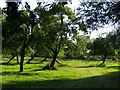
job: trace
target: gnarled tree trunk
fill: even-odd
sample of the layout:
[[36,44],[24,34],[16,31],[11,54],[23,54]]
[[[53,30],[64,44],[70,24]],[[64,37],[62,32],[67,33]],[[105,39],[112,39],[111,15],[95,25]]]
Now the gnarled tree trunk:
[[12,58],[6,63],[8,63],[13,59],[17,56],[16,55],[12,55]]
[[29,39],[26,43],[26,40],[24,40],[23,46],[21,50],[21,57],[20,68],[20,72],[23,72],[23,67],[25,54],[25,50],[26,48],[29,44],[31,40],[32,36],[32,33],[29,37]]
[[107,56],[108,55],[104,55],[103,62],[103,64],[105,64],[105,60]]
[[19,56],[17,54],[17,62],[19,65]]
[[25,49],[26,45],[24,40],[23,46],[21,50],[21,57],[20,68],[20,72],[24,71],[23,70],[23,66],[25,54]]
[[31,59],[27,60],[29,61],[25,63],[30,63],[31,60],[33,60],[36,54],[31,54]]
[[46,56],[41,62],[41,63],[48,60],[45,60],[50,56]]
[[54,63],[55,64],[58,53],[59,52],[55,52],[53,58],[52,63],[51,61],[50,67],[54,67]]

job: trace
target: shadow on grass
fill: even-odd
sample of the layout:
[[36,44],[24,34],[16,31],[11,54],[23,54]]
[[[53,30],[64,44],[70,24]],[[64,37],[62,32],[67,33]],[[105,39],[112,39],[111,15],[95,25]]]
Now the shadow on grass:
[[[42,59],[34,59],[31,61],[37,61]],[[27,61],[32,58],[28,58],[30,59],[24,59]]]
[[38,73],[26,73],[17,71],[13,71],[9,72],[6,71],[2,72],[2,76],[9,75],[20,75],[27,76],[38,75]]
[[108,68],[120,69],[120,66],[111,66],[106,68],[110,69]]
[[[18,63],[0,63],[0,65],[7,65],[8,66],[19,65]],[[34,62],[36,61],[28,63],[25,62],[25,64],[42,64],[39,62]]]
[[85,59],[62,59],[60,60],[67,61],[81,61],[79,60],[84,61],[103,61],[101,60],[97,60],[99,59],[94,60],[90,59],[91,60]]
[[[17,63],[0,63],[0,65],[5,65],[10,66],[17,65],[21,65]],[[40,62],[34,62],[36,61],[28,63],[25,62],[25,64],[44,64]]]
[[24,81],[16,81],[14,80],[9,82],[5,84],[4,82],[2,85],[3,90],[5,88],[13,88],[11,89],[20,88],[118,88],[118,83],[120,76],[118,75],[120,72],[112,72],[104,75],[89,77],[81,79],[77,79],[63,78],[56,79],[50,80],[46,80],[42,81],[39,79],[40,80]]
[[33,69],[35,70],[30,70],[33,71],[43,71],[43,69]]
[[120,66],[109,66],[103,65],[99,64],[101,65],[93,65],[85,66],[75,67],[78,68],[84,68],[97,67],[105,67],[109,69],[112,68],[116,69],[120,69]]
[[45,62],[38,61],[40,62],[32,61],[29,63],[26,62],[26,64],[44,64],[46,62],[50,62],[48,61],[43,61]]
[[18,63],[13,63],[15,64],[11,63],[0,63],[0,65],[7,65],[8,66],[19,65]]
[[34,62],[26,63],[25,61],[25,64],[42,64],[39,62]]

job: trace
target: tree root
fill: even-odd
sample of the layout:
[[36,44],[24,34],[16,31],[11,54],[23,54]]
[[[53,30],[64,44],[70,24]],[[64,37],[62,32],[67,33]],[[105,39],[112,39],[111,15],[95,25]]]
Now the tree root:
[[44,70],[58,70],[54,67],[50,67],[50,65],[48,63],[46,66],[41,69]]

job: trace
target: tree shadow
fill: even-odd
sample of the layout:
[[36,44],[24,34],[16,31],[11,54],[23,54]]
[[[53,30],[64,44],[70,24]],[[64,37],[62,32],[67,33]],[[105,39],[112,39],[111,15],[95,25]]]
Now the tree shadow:
[[33,69],[35,70],[30,70],[33,71],[43,71],[43,69]]
[[[42,60],[41,59],[33,59],[32,61]],[[24,59],[28,61],[29,59]],[[31,59],[31,58],[30,58]]]
[[42,64],[39,62],[34,62],[26,63],[25,61],[25,64]]
[[[0,65],[5,65],[10,66],[19,65],[21,64],[15,63],[0,63]],[[38,62],[34,62],[26,63],[26,62],[23,64],[43,64],[45,63]]]
[[33,61],[35,62],[25,63],[28,64],[44,64],[46,62],[50,62],[48,61],[43,61],[45,62],[38,61],[40,62]]
[[11,75],[20,75],[27,76],[38,75],[38,73],[28,73],[17,71],[13,71],[7,72],[9,71],[4,71],[3,73],[2,71],[2,76]]
[[106,68],[108,68],[108,69],[112,68],[116,69],[120,69],[120,66],[111,66]]
[[116,69],[120,69],[120,66],[106,66],[104,63],[103,65],[101,64],[97,65],[95,65],[83,66],[75,67],[78,68],[84,68],[97,67],[105,67],[109,69],[112,68]]
[[11,63],[0,63],[0,65],[7,65],[8,66],[19,65],[18,63],[13,63],[15,64]]
[[118,85],[120,77],[118,74],[120,74],[120,70],[119,72],[112,72],[104,75],[96,76],[89,77],[80,79],[73,79],[67,78],[63,78],[55,79],[57,78],[50,80],[43,80],[43,81],[39,79],[40,80],[24,81],[14,81],[16,80],[11,81],[8,83],[3,83],[2,86],[3,90],[5,88],[17,88],[15,89],[20,88],[18,89],[23,88],[118,88]]
[[44,64],[45,62],[49,62],[49,60],[47,60],[43,62],[40,62],[43,60],[35,61],[37,60],[32,60],[32,61],[28,63],[26,62],[24,63],[29,64]]
[[60,59],[63,61],[81,61],[79,60],[83,61],[87,61],[85,62],[92,61],[101,61],[103,60],[94,59],[96,60],[91,59],[87,60],[89,59]]

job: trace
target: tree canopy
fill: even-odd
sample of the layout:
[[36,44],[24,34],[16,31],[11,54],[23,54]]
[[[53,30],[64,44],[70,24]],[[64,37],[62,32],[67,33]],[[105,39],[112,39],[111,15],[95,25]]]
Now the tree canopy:
[[120,1],[116,2],[82,2],[79,7],[78,10],[78,14],[80,15],[79,18],[83,18],[83,20],[86,24],[87,28],[89,28],[93,30],[98,29],[100,27],[105,27],[103,26],[107,24],[110,25],[108,24],[112,25],[120,23]]
[[96,55],[104,57],[103,58],[103,65],[105,62],[106,57],[112,55],[110,56],[114,55],[112,56],[116,55],[116,50],[112,44],[112,42],[109,35],[108,34],[105,38],[101,37],[96,38],[93,42],[89,42],[88,50],[89,49],[90,50],[90,54],[92,55]]
[[[51,56],[52,60],[48,68],[46,69],[54,69],[54,67],[57,57],[60,55],[66,54],[66,57],[69,53],[73,53],[71,54],[76,57],[82,55],[84,55],[87,51],[87,46],[89,50],[90,49],[92,54],[99,55],[103,55],[105,59],[106,57],[107,56],[113,54],[115,48],[120,45],[119,40],[119,29],[106,37],[107,38],[102,38],[100,37],[96,39],[91,43],[87,44],[90,39],[90,38],[84,35],[78,36],[78,31],[82,31],[87,32],[88,28],[94,30],[104,25],[113,23],[114,24],[119,23],[119,12],[115,11],[118,9],[119,11],[119,2],[112,3],[110,2],[101,2],[95,3],[91,2],[85,3],[86,2],[81,3],[81,7],[77,9],[79,10],[78,11],[77,15],[73,12],[71,8],[67,7],[67,2],[60,2],[54,1],[56,2],[41,4],[45,2],[39,2],[34,10],[30,10],[30,5],[26,2],[24,7],[20,11],[18,8],[21,3],[15,2],[7,2],[7,7],[3,9],[3,18],[2,22],[3,28],[3,53],[8,53],[17,55],[21,56],[20,69],[21,73],[23,70],[24,58],[26,54],[31,54],[32,59],[35,54],[46,57]],[[74,42],[73,44],[72,40],[76,40],[75,44]],[[71,37],[71,40],[68,39]],[[109,41],[112,40],[111,42]]]
[[[5,17],[3,20],[3,42],[5,49],[10,51],[12,53],[16,53],[16,51],[20,53],[21,59],[20,67],[20,71],[23,71],[23,68],[24,58],[27,50],[29,53],[30,51],[38,53],[39,50],[39,53],[46,56],[51,55],[53,59],[50,65],[50,67],[54,67],[55,62],[59,52],[67,45],[68,38],[68,34],[74,38],[76,37],[78,33],[76,32],[79,30],[85,31],[86,32],[85,24],[84,23],[79,21],[81,19],[77,19],[75,15],[72,11],[71,9],[64,5],[68,4],[64,2],[59,2],[57,3],[53,2],[52,4],[48,4],[43,7],[40,2],[38,5],[34,10],[30,10],[30,7],[28,3],[26,1],[25,6],[26,7],[21,10],[18,10],[18,7],[20,3],[14,2],[8,2],[7,4],[7,8],[4,8],[3,13],[4,11]],[[14,14],[16,14],[15,18],[13,17],[13,12],[15,12]],[[8,46],[9,44],[9,48]]]

